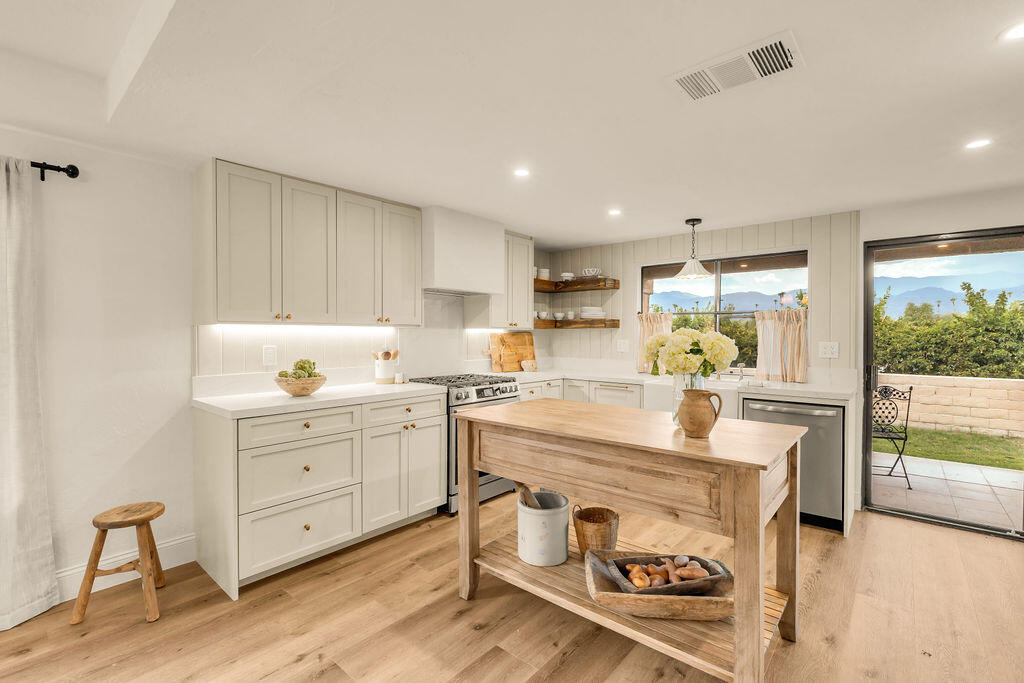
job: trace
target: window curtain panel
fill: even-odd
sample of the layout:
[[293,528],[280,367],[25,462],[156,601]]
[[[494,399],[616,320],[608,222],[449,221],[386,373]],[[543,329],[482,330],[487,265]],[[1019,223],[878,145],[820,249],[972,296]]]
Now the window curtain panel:
[[754,314],[758,341],[755,377],[760,380],[795,382],[807,382],[808,353],[807,346],[807,309],[788,309],[786,310],[758,311]]
[[0,295],[0,630],[5,630],[46,610],[58,602],[58,595],[44,465],[40,395],[36,349],[36,274],[31,217],[32,169],[28,160],[0,157],[0,277],[2,284]]
[[671,332],[672,313],[639,313],[638,318],[639,337],[638,348],[638,372],[647,373],[651,372],[653,363],[646,360],[644,356],[645,345],[648,339],[656,334]]

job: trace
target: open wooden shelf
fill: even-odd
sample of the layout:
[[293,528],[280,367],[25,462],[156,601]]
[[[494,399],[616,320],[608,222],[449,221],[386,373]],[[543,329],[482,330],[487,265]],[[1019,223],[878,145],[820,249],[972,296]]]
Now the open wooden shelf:
[[555,293],[612,290],[619,290],[621,281],[611,278],[601,277],[586,278],[583,277],[568,281],[557,281],[534,278],[534,291],[544,293]]
[[620,328],[620,320],[616,319],[574,319],[570,320],[566,319],[560,320],[544,319],[534,318],[534,329],[585,329],[608,328]]
[[[574,535],[570,533],[570,553],[567,562],[553,567],[537,567],[524,563],[518,558],[516,533],[510,533],[482,547],[475,561],[481,569],[503,580],[596,623],[722,680],[733,681],[733,664],[734,634],[732,618],[719,621],[694,621],[645,618],[618,613],[593,603],[587,589],[583,560],[576,547]],[[772,587],[766,586],[762,646],[767,651],[789,597]],[[635,551],[639,554],[654,552],[619,539],[617,549]]]

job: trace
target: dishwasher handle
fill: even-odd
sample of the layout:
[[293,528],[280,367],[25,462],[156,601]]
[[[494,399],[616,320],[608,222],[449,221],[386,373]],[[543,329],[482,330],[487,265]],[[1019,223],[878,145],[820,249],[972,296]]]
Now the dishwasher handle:
[[761,410],[767,412],[771,412],[818,417],[836,417],[839,412],[835,410],[819,409],[808,409],[796,408],[759,403],[750,403],[746,406],[753,410]]

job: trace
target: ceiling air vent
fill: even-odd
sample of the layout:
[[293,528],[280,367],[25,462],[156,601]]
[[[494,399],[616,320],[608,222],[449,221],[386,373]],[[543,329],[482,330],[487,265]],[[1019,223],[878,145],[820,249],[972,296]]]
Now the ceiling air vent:
[[729,89],[774,75],[781,72],[794,69],[802,65],[794,38],[790,30],[723,55],[671,76],[672,83],[694,100],[700,100]]

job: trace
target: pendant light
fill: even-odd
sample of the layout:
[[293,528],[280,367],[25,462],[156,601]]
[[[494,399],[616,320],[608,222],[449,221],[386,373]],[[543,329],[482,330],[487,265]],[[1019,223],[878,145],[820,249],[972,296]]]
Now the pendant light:
[[685,262],[682,268],[677,274],[673,276],[676,279],[684,279],[688,280],[706,278],[714,275],[707,270],[697,258],[695,251],[695,228],[703,221],[699,218],[689,218],[684,222],[691,227],[691,258]]

